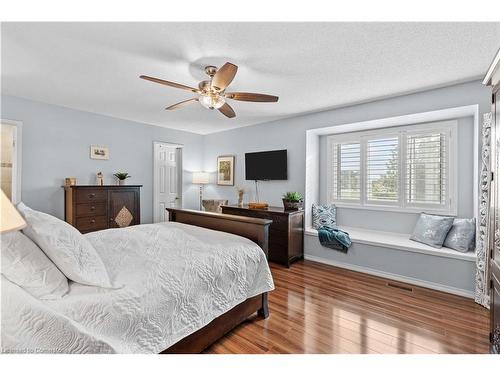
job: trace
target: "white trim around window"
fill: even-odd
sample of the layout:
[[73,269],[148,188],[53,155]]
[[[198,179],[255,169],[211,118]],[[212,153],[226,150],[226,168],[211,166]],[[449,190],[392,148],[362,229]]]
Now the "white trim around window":
[[[436,122],[330,135],[327,139],[327,203],[342,207],[372,210],[406,212],[423,212],[450,215],[457,215],[457,132],[458,122],[454,120]],[[430,168],[424,175],[435,179],[435,186],[430,186],[431,191],[422,198],[415,197],[415,193],[420,191],[415,185],[415,160],[421,160],[422,155],[415,155],[415,141],[420,144],[420,153],[424,152],[422,144],[433,145],[430,165],[420,163],[419,168]],[[385,185],[374,194],[373,190],[373,182],[375,178],[386,175],[386,171],[379,172],[379,168],[385,169],[388,162],[392,163],[391,172],[393,177],[391,189]],[[425,189],[429,189],[429,181],[424,181]],[[409,152],[408,148],[409,144],[413,147]],[[345,177],[342,181],[341,174]]]

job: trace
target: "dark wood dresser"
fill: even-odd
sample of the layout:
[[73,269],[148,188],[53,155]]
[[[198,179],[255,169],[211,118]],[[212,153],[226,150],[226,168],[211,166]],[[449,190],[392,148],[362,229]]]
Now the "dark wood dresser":
[[267,209],[249,209],[247,205],[242,206],[234,205],[221,205],[222,213],[227,214],[267,219],[272,221],[269,232],[269,240],[268,257],[270,261],[283,264],[289,267],[293,261],[303,258],[304,213],[302,210],[294,210],[286,211],[280,207],[270,207]]
[[143,185],[106,185],[102,186],[82,185],[74,185],[72,186],[64,186],[65,198],[65,221],[84,233],[111,228],[117,228],[140,224],[140,189]]

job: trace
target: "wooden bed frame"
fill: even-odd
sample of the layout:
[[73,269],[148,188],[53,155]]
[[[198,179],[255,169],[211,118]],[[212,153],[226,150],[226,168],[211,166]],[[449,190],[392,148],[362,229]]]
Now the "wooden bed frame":
[[[219,339],[256,312],[265,319],[269,317],[268,300],[267,292],[246,300],[212,321],[209,324],[179,341],[165,350],[160,354],[175,353],[179,354],[186,353],[199,353]],[[267,256],[268,250],[268,237],[269,227],[272,221],[263,219],[191,210],[167,208],[170,221],[188,224],[235,234],[250,239],[259,245]]]

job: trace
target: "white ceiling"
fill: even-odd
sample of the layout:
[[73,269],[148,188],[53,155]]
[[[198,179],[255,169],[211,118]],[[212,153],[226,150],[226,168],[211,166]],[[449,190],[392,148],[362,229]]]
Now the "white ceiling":
[[[3,23],[1,65],[2,93],[131,120],[204,134],[258,123],[347,104],[482,77],[500,44],[500,23]],[[191,97],[191,93],[138,79],[143,74],[194,86],[205,77],[202,70],[205,65],[220,65],[228,60],[239,66],[238,73],[228,91],[247,91],[279,95],[279,103],[254,103],[230,101],[237,114],[236,118],[228,119],[216,111],[210,111],[196,104],[174,111],[164,111],[166,106]]]

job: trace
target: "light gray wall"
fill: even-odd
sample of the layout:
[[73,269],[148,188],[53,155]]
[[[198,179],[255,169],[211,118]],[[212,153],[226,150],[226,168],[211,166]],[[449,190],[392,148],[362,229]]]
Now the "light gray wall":
[[[233,130],[210,134],[204,137],[204,167],[206,171],[215,171],[217,155],[236,154],[235,177],[235,184],[247,188],[250,193],[245,198],[245,202],[254,198],[254,182],[244,180],[244,156],[245,152],[279,149],[288,149],[288,181],[265,181],[260,183],[260,199],[274,205],[281,205],[281,193],[288,191],[298,191],[304,193],[305,187],[305,130],[310,129],[416,113],[475,104],[479,104],[481,118],[483,113],[490,110],[489,102],[490,96],[489,90],[478,81],[461,84],[337,109],[295,117]],[[417,218],[416,214],[394,213],[382,213],[375,211],[339,209],[338,215],[340,224],[376,229],[382,229],[405,233],[411,232]],[[472,145],[472,118],[463,118],[459,123],[460,185],[459,216],[472,216],[472,193],[473,183],[470,179],[473,170]],[[237,200],[234,187],[208,185],[205,191],[205,197],[229,199],[233,203]],[[318,183],[325,184],[324,178]],[[257,111],[259,104],[254,104]]]
[[[153,141],[159,141],[183,144],[184,193],[183,200],[185,208],[198,208],[198,192],[191,182],[191,172],[202,169],[203,136],[199,135],[80,111],[9,96],[1,96],[1,118],[22,121],[22,200],[33,208],[63,218],[64,214],[63,190],[61,186],[65,177],[76,177],[78,184],[95,184],[95,173],[100,171],[104,173],[105,184],[115,183],[112,174],[118,171],[128,171],[132,177],[126,181],[130,184],[142,184],[141,195],[141,218],[143,223],[152,222],[153,158]],[[110,159],[105,161],[89,159],[89,145],[104,145],[109,147]]]

